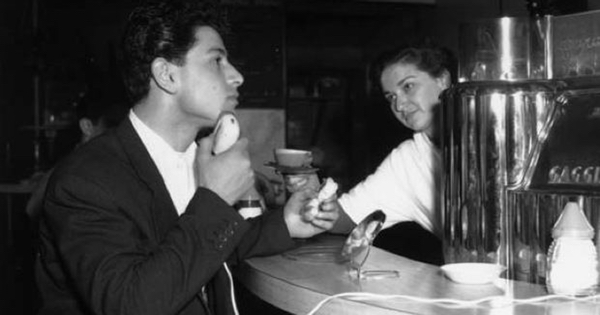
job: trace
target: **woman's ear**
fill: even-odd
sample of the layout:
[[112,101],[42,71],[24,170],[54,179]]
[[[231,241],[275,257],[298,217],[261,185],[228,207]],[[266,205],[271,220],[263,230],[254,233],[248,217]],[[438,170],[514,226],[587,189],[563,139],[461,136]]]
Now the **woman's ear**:
[[437,78],[438,83],[440,87],[444,90],[450,87],[451,85],[451,80],[449,71],[445,70],[444,70],[440,77]]
[[158,87],[170,94],[173,94],[176,90],[176,80],[175,76],[176,66],[165,59],[161,57],[154,59],[151,65],[151,70],[153,79]]

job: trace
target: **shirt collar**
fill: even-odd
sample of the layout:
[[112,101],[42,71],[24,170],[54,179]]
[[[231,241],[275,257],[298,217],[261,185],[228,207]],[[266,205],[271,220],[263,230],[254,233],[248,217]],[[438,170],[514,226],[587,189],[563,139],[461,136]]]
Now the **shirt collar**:
[[163,170],[163,166],[168,165],[174,162],[182,159],[188,164],[193,163],[197,146],[196,142],[192,142],[188,148],[183,152],[179,152],[175,150],[159,135],[149,127],[137,116],[133,110],[130,110],[129,117],[136,132],[137,132],[152,158],[159,168]]

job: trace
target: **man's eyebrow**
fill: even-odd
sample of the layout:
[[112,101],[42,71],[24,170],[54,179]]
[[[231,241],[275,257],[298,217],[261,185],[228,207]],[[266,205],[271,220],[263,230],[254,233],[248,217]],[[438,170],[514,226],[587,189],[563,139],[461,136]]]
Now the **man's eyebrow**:
[[221,47],[213,47],[208,50],[209,53],[214,53],[226,56],[228,55],[227,50]]

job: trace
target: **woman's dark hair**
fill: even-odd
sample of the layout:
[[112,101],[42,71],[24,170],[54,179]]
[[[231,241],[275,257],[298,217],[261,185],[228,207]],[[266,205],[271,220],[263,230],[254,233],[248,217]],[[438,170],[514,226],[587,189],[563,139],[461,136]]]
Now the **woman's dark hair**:
[[124,82],[131,101],[135,104],[148,94],[151,75],[151,64],[155,58],[161,57],[171,62],[181,65],[185,62],[185,55],[192,48],[196,41],[195,34],[199,27],[208,26],[223,34],[227,29],[225,14],[216,0],[146,0],[134,9],[128,19],[123,41],[122,62]]
[[457,78],[457,62],[453,53],[449,50],[445,48],[431,44],[420,44],[422,45],[403,46],[387,51],[381,54],[376,61],[374,67],[374,71],[375,79],[379,82],[382,72],[389,66],[397,63],[412,64],[418,69],[434,77],[439,78],[446,70],[450,74],[450,78],[452,83],[456,82]]

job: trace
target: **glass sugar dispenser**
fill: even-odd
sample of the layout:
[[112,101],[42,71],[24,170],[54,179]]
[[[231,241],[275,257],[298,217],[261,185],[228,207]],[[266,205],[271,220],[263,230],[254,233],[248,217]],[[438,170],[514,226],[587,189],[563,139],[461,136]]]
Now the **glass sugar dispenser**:
[[577,202],[570,201],[565,206],[552,230],[553,241],[549,249],[547,258],[546,283],[548,292],[552,294],[575,296],[586,296],[595,294],[598,286],[598,255],[593,241],[594,231]]

